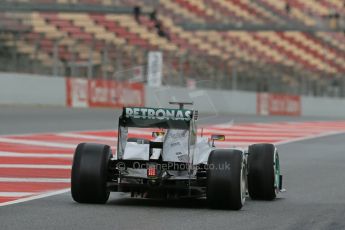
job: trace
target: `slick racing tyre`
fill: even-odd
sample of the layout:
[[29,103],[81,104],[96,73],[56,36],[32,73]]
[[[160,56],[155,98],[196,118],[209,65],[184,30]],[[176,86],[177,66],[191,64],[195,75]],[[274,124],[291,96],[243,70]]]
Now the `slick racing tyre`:
[[275,199],[277,194],[279,190],[280,171],[279,156],[277,150],[273,144],[255,144],[250,146],[249,145],[248,156],[248,190],[249,194],[252,199],[267,200],[271,200]]
[[246,169],[245,160],[242,151],[236,150],[213,150],[210,154],[208,159],[207,184],[207,190],[206,194],[209,205],[213,208],[222,209],[226,209],[237,210],[241,209],[245,201],[246,193]]
[[104,203],[108,200],[109,196],[109,192],[107,189],[108,165],[109,160],[111,157],[111,151],[109,146],[107,145],[88,143],[82,143],[77,146],[75,151],[72,168],[71,181],[71,189],[72,197],[76,202],[83,203]]

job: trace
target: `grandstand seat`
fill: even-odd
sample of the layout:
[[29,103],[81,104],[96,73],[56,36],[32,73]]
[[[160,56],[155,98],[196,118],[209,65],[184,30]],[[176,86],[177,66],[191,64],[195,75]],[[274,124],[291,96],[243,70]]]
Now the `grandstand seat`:
[[[138,23],[131,14],[64,13],[49,12],[45,13],[26,13],[0,14],[0,25],[14,28],[29,29],[28,33],[23,36],[17,46],[19,51],[31,56],[38,55],[44,64],[50,64],[53,57],[55,44],[58,47],[58,59],[68,62],[75,58],[79,61],[88,60],[91,54],[96,64],[100,63],[103,51],[108,47],[112,47],[108,53],[110,60],[116,60],[121,49],[125,64],[130,65],[133,58],[139,63],[143,62],[143,54],[134,54],[133,50],[139,50],[144,53],[149,50],[162,50],[168,57],[184,53],[200,57],[208,57],[220,62],[233,63],[235,59],[245,63],[266,66],[282,65],[288,68],[294,67],[315,73],[336,74],[345,73],[345,37],[336,32],[319,32],[314,34],[310,33],[293,31],[284,32],[264,31],[255,32],[247,31],[234,31],[222,32],[214,30],[202,31],[187,31],[178,22],[185,21],[200,23],[214,23],[221,22],[258,24],[296,22],[308,25],[315,25],[318,19],[329,13],[330,9],[341,6],[338,0],[322,0],[311,3],[307,1],[297,0],[291,1],[291,14],[285,13],[285,1],[263,0],[258,1],[242,0],[225,1],[221,0],[192,0],[160,1],[158,5],[151,5],[146,1],[126,0],[75,0],[71,1],[57,0],[62,4],[88,4],[132,7],[138,4],[143,7],[157,8],[159,12],[157,18],[167,36],[159,36],[155,26],[156,22],[152,21],[147,14],[141,15]],[[180,68],[176,61],[172,61],[172,66]],[[56,2],[52,0],[44,0],[45,3]],[[89,53],[91,47],[94,52]],[[7,45],[14,46],[13,42]],[[35,46],[39,47],[38,51]]]

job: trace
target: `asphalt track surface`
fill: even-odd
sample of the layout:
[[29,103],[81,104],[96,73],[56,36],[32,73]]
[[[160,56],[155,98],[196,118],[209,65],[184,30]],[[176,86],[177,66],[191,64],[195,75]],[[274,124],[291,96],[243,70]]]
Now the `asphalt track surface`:
[[[0,135],[45,132],[73,131],[78,130],[103,129],[116,129],[118,116],[121,114],[121,110],[105,109],[72,109],[56,107],[44,107],[8,106],[0,105]],[[236,123],[251,122],[262,122],[266,123],[280,121],[301,121],[324,120],[331,120],[331,118],[319,117],[288,117],[280,116],[270,117],[250,115],[234,114],[230,115],[216,114],[201,114],[199,121],[199,123],[221,123],[232,122]]]
[[[345,134],[339,134],[279,145],[279,150],[284,177],[284,181],[287,192],[279,195],[278,199],[272,202],[254,201],[248,199],[241,211],[212,210],[208,208],[205,200],[190,200],[170,201],[135,199],[129,198],[122,194],[113,193],[106,205],[86,205],[73,202],[69,192],[36,200],[0,207],[0,229],[84,229],[154,229],[345,229]],[[115,111],[109,110],[74,110],[58,108],[24,107],[0,107],[0,134],[14,134],[44,132],[55,132],[77,130],[111,129],[116,127]],[[215,118],[217,123],[230,121],[239,122],[254,122],[329,120],[329,118],[310,118],[262,117],[238,115],[227,116],[220,115]]]

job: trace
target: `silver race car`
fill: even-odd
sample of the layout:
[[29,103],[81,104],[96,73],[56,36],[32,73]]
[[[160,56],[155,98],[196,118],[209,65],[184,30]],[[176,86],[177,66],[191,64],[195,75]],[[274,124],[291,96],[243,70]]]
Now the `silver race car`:
[[206,198],[211,208],[215,208],[239,210],[243,206],[248,195],[253,199],[272,200],[276,198],[277,194],[282,188],[282,179],[277,148],[272,144],[265,143],[250,145],[248,150],[237,148],[217,148],[214,142],[224,140],[225,136],[221,134],[215,134],[210,137],[198,136],[196,123],[198,116],[198,111],[191,109],[185,109],[184,106],[193,103],[171,102],[170,104],[180,105],[178,109],[162,108],[124,107],[122,114],[119,118],[117,153],[113,155],[109,145],[90,143],[82,143],[77,146],[73,161],[71,181],[71,190],[73,199],[80,203],[104,203],[108,200],[110,192],[125,192],[130,193],[132,197],[173,199],[184,198]]

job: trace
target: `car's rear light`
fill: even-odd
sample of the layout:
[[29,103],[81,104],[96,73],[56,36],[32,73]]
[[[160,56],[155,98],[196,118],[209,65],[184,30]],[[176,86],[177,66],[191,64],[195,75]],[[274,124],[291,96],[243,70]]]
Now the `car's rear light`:
[[152,166],[150,165],[147,169],[147,176],[150,177],[156,177],[157,175],[157,170],[155,166],[153,164]]

